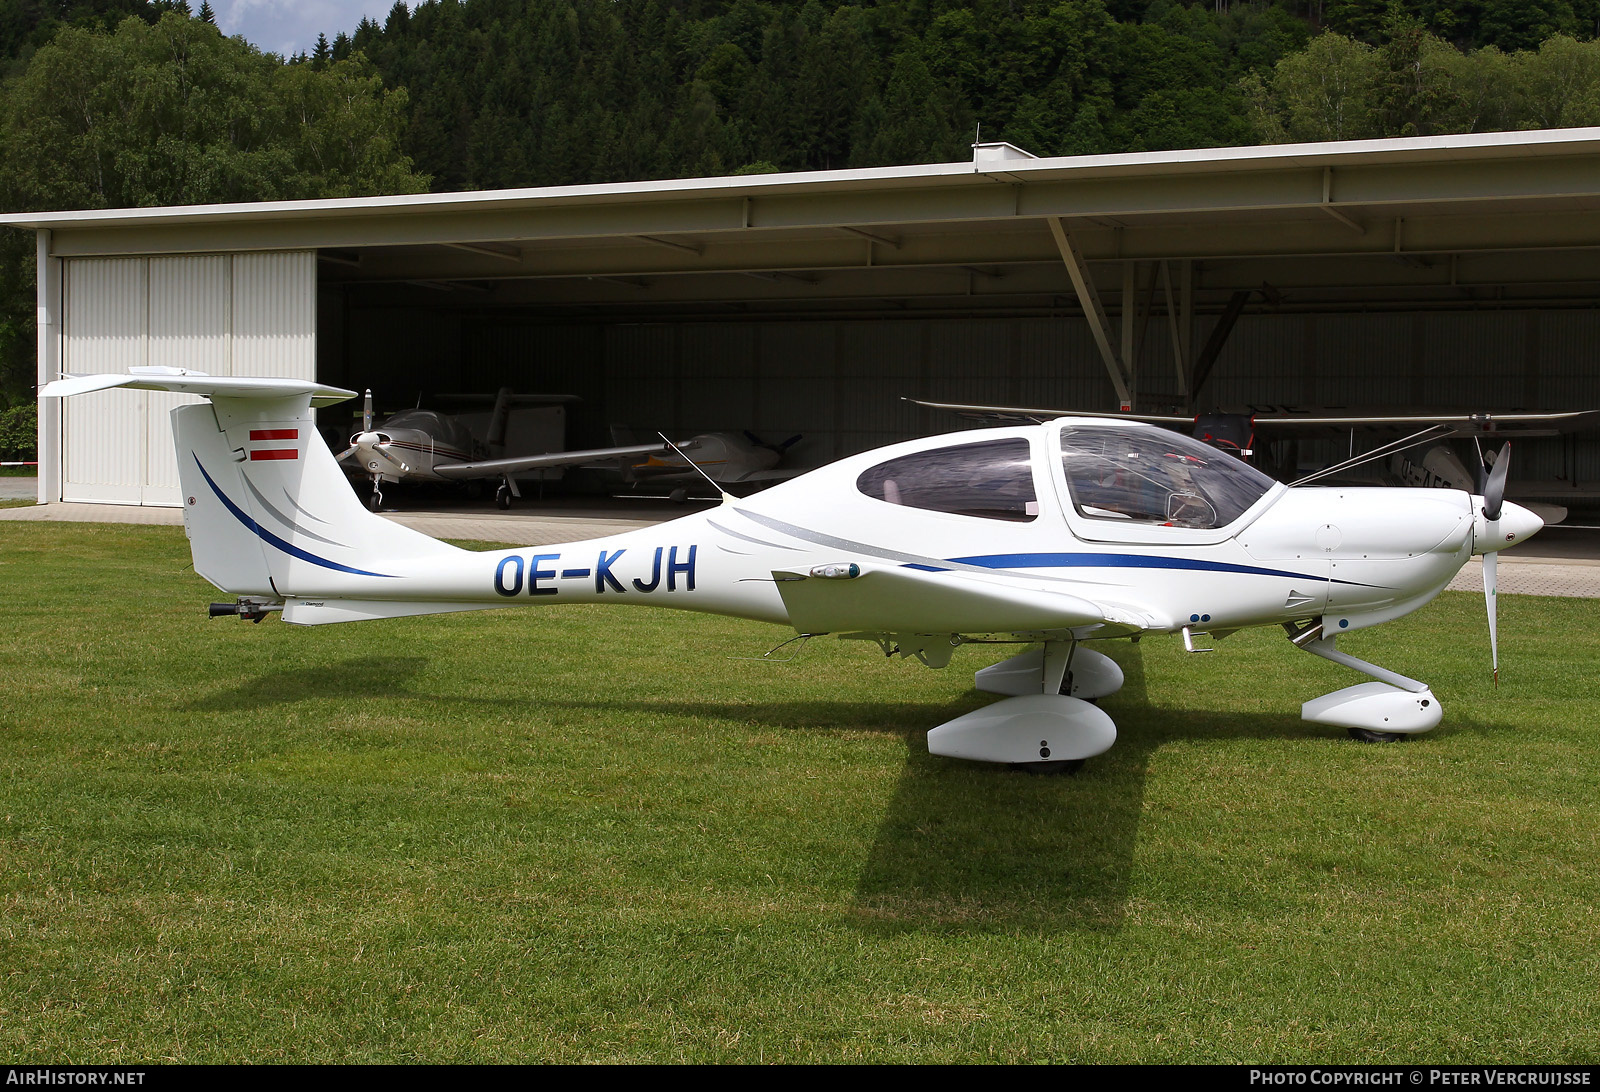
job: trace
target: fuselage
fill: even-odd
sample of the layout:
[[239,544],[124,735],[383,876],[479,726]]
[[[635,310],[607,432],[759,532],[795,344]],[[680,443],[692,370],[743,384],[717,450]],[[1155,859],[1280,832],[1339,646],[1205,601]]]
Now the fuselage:
[[445,481],[435,470],[435,465],[467,462],[478,456],[481,447],[466,428],[452,417],[429,410],[408,410],[390,417],[374,430],[357,433],[350,438],[351,459],[362,474],[389,482],[408,480]]
[[[1045,424],[929,437],[851,456],[766,491],[654,527],[599,539],[486,553],[429,550],[364,562],[311,541],[290,567],[288,621],[316,621],[325,601],[402,600],[468,605],[637,604],[706,611],[783,624],[790,621],[772,574],[849,563],[970,574],[1024,588],[1067,592],[1112,609],[1143,630],[1214,632],[1321,617],[1331,633],[1360,629],[1414,610],[1438,594],[1475,550],[1476,499],[1462,491],[1432,488],[1286,488],[1221,452],[1165,430],[1129,423],[1066,419]],[[1511,537],[1533,533],[1519,522]]]

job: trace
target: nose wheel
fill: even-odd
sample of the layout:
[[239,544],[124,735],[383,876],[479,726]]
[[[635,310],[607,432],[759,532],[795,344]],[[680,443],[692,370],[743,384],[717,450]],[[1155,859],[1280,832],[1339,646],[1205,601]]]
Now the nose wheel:
[[1402,733],[1380,731],[1357,727],[1347,727],[1350,738],[1356,741],[1366,743],[1396,743],[1404,737]]
[[366,502],[367,506],[371,512],[376,513],[380,511],[383,503],[383,495],[381,489],[382,479],[377,475],[373,475],[371,492]]
[[1015,763],[1010,764],[1013,770],[1039,775],[1056,775],[1067,776],[1076,775],[1085,765],[1086,759],[1072,759],[1074,760]]

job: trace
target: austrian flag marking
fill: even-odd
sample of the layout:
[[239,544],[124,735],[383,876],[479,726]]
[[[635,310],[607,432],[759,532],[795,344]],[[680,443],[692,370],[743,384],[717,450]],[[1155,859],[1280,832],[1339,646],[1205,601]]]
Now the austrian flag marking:
[[[249,433],[249,440],[253,443],[267,441],[298,441],[299,429],[252,429]],[[251,461],[294,460],[298,459],[298,447],[287,448],[251,448],[250,457]]]

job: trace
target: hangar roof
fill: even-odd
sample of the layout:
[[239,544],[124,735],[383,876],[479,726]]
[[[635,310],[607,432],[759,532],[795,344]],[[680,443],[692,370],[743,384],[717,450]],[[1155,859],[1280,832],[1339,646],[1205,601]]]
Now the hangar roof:
[[1037,159],[1007,145],[977,145],[973,162],[581,186],[328,200],[4,215],[0,225],[51,230],[51,253],[66,257],[316,248],[324,259],[322,283],[416,295],[438,305],[495,306],[643,315],[692,311],[1057,310],[1078,305],[1049,220],[1058,220],[1104,289],[1126,286],[1129,268],[1153,287],[1154,261],[1192,261],[1199,303],[1248,288],[1274,304],[1301,307],[1526,305],[1531,302],[1592,305],[1600,281],[1600,128]]

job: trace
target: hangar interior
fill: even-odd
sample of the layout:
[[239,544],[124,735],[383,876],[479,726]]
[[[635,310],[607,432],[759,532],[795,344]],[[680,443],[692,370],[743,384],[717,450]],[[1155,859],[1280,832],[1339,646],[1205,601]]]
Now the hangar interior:
[[[800,435],[785,459],[805,467],[897,439],[968,426],[958,417],[909,405],[901,398],[1101,410],[1184,411],[1265,407],[1498,411],[1600,408],[1600,130],[1591,129],[1040,160],[1007,145],[977,146],[973,163],[487,193],[6,217],[41,234],[41,325],[41,371],[121,370],[126,362],[199,366],[218,373],[307,375],[353,389],[372,388],[381,411],[456,391],[572,394],[568,447],[609,445],[614,425],[672,435],[749,430],[770,443]],[[139,438],[119,438],[101,406],[55,425],[62,466],[53,499],[131,499],[86,480],[120,473],[108,446],[146,444],[144,478],[158,478],[159,395]],[[1519,449],[1512,473],[1520,494],[1577,502],[1600,494],[1600,436],[1578,433],[1532,439]],[[1351,439],[1327,436],[1298,453],[1308,464],[1342,455]],[[324,411],[331,438],[348,431],[348,406]],[[175,503],[146,482],[142,503]]]

